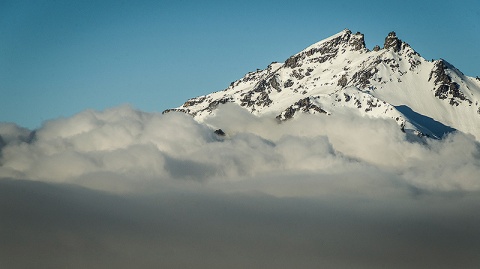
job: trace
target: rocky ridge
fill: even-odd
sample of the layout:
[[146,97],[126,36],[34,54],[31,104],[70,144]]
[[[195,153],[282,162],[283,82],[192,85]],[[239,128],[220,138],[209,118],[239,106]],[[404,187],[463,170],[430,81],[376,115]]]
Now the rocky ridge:
[[365,116],[391,119],[396,121],[402,131],[420,136],[425,135],[438,138],[451,131],[458,130],[472,134],[480,140],[480,81],[474,78],[468,77],[443,59],[431,61],[426,60],[409,45],[398,38],[395,32],[389,32],[382,49],[376,45],[372,51],[366,48],[363,34],[346,30],[312,45],[290,57],[282,63],[273,62],[264,69],[248,73],[242,78],[233,82],[225,90],[190,99],[181,106],[164,112],[178,111],[190,114],[200,121],[215,112],[218,106],[227,103],[236,103],[256,115],[273,114],[279,122],[293,118],[300,113],[331,115],[342,109],[352,110]]

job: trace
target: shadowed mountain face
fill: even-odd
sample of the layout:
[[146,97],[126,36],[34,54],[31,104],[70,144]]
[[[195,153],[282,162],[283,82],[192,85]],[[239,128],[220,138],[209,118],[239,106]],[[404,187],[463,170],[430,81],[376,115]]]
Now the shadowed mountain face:
[[383,47],[377,46],[371,51],[366,48],[363,34],[345,30],[333,36],[310,46],[289,58],[283,63],[272,62],[266,69],[248,73],[242,78],[233,82],[225,90],[190,99],[181,106],[167,111],[180,111],[190,114],[200,121],[215,113],[218,107],[226,103],[235,103],[256,115],[271,115],[281,121],[290,119],[301,113],[317,114],[323,116],[354,110],[355,112],[367,117],[390,119],[396,121],[400,129],[408,133],[420,136],[427,135],[439,139],[446,133],[457,130],[480,137],[480,109],[479,99],[480,93],[480,81],[464,75],[452,65],[443,60],[429,61],[425,59],[405,42],[398,38],[395,32],[390,32],[386,38]]
[[445,125],[429,117],[420,114],[414,111],[409,107],[404,105],[400,105],[395,107],[397,110],[407,117],[414,126],[424,134],[438,138],[441,138],[450,133],[456,131],[456,129]]

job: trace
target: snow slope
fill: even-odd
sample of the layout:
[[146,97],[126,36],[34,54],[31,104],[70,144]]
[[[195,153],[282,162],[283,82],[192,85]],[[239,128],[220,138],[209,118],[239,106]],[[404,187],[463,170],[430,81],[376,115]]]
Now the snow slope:
[[440,138],[447,133],[457,130],[474,135],[478,141],[480,137],[480,80],[465,76],[452,65],[444,60],[429,61],[425,59],[406,43],[399,39],[394,32],[389,33],[382,48],[377,46],[372,50],[366,49],[363,34],[346,30],[312,45],[287,59],[284,63],[273,62],[266,69],[248,73],[242,78],[234,82],[225,90],[190,99],[178,108],[170,109],[164,112],[179,111],[190,114],[199,121],[203,121],[207,116],[215,112],[219,105],[229,102],[236,103],[256,115],[270,115],[281,121],[290,119],[299,113],[309,113],[323,115],[330,115],[347,109],[368,117],[395,119],[402,131],[412,134]]

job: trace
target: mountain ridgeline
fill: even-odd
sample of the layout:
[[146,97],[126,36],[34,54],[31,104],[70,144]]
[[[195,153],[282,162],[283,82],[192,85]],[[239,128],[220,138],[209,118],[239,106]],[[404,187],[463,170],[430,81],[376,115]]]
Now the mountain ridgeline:
[[302,113],[317,114],[321,116],[333,115],[344,110],[349,110],[366,117],[390,119],[397,122],[399,129],[409,135],[434,137],[439,139],[450,132],[459,131],[473,135],[480,141],[480,79],[466,76],[452,65],[443,59],[430,61],[425,59],[406,43],[399,39],[393,31],[389,33],[382,48],[376,45],[372,51],[366,48],[363,34],[346,30],[312,45],[287,59],[283,63],[273,62],[266,69],[248,73],[242,78],[233,82],[225,90],[190,99],[178,108],[169,109],[163,112],[179,111],[189,114],[200,122],[215,112],[219,106],[226,103],[235,103],[256,115],[273,116],[280,122],[291,119]]

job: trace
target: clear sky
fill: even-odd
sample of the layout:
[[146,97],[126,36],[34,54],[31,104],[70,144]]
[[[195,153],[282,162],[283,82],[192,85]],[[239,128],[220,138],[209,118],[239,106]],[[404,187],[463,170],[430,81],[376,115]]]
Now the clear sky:
[[180,105],[189,98],[224,89],[233,81],[258,68],[264,68],[273,61],[282,61],[311,44],[328,37],[346,28],[364,33],[367,46],[381,45],[388,32],[393,31],[427,59],[444,58],[469,76],[480,76],[480,2],[476,0],[458,1],[246,1],[96,1],[1,0],[0,5],[0,122],[14,122],[27,128],[37,128],[45,120],[68,116],[89,108],[100,110],[126,103],[143,111],[158,112]]

